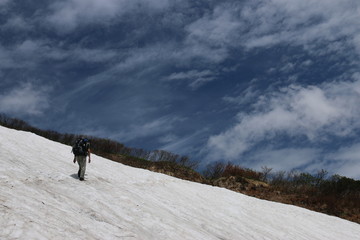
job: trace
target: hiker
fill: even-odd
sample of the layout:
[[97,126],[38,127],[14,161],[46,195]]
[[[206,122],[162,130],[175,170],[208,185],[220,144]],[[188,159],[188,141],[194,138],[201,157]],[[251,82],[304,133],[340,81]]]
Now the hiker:
[[91,153],[90,148],[90,142],[88,139],[84,138],[79,138],[75,143],[73,146],[72,151],[74,154],[74,158],[73,162],[75,163],[77,161],[79,165],[78,176],[80,180],[81,181],[85,180],[84,179],[86,168],[86,159],[87,155],[89,157],[88,161],[90,164],[91,160],[90,153]]

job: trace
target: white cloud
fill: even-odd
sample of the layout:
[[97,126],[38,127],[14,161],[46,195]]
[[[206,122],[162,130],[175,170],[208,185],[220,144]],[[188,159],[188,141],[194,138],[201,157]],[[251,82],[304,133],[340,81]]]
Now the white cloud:
[[[330,0],[307,0],[299,1],[277,0],[262,0],[258,1],[252,1],[228,3],[221,3],[211,12],[206,14],[201,18],[188,25],[185,29],[188,33],[187,41],[195,45],[210,46],[214,48],[220,48],[224,50],[228,50],[234,47],[243,47],[249,49],[260,47],[265,48],[271,47],[277,44],[284,43],[294,46],[302,46],[306,49],[315,54],[320,54],[327,51],[340,53],[349,48],[349,45],[359,47],[359,37],[360,27],[358,23],[358,18],[360,10],[360,3],[355,0],[346,0],[342,1]],[[320,44],[322,47],[320,53],[317,49]]]
[[48,88],[36,88],[30,83],[24,83],[8,92],[0,94],[0,111],[7,113],[15,114],[20,115],[38,115],[43,114],[45,110],[49,107],[49,101],[48,92],[51,90]]
[[106,0],[102,1],[92,0],[68,0],[66,1],[56,2],[50,7],[54,10],[53,14],[48,17],[48,21],[62,31],[70,31],[75,29],[79,24],[84,23],[90,23],[110,19],[116,15],[125,5],[125,1],[121,0]]
[[210,137],[207,145],[210,159],[224,159],[233,160],[238,158],[245,152],[250,150],[259,143],[265,140],[275,140],[279,134],[284,134],[291,137],[305,137],[311,142],[320,142],[327,141],[327,136],[333,136],[342,137],[350,135],[355,130],[360,128],[360,123],[356,120],[360,118],[360,108],[357,106],[360,101],[359,80],[354,81],[326,83],[318,87],[312,86],[307,87],[295,86],[284,88],[281,92],[269,94],[268,96],[261,96],[255,106],[255,110],[251,113],[239,113],[239,121],[232,127],[220,134]]
[[219,47],[225,45],[233,45],[235,40],[239,40],[236,38],[239,28],[243,26],[241,21],[234,16],[234,12],[239,10],[237,6],[233,4],[229,5],[225,4],[226,5],[220,5],[216,7],[211,14],[207,14],[203,17],[197,20],[186,27],[186,31],[188,32],[188,42],[202,42],[210,45],[215,47]]
[[186,52],[191,54],[192,58],[198,56],[216,63],[220,63],[228,57],[229,53],[229,48],[235,46],[239,45],[238,29],[242,26],[242,22],[233,15],[237,8],[236,5],[224,5],[220,4],[210,13],[205,15],[201,18],[187,25],[185,28],[187,35],[185,40]]
[[249,32],[246,37],[247,41],[245,45],[249,47],[266,46],[282,42],[286,42],[303,45],[315,41],[331,41],[338,40],[340,37],[351,36],[355,34],[359,31],[359,27],[357,23],[358,13],[360,6],[358,2],[353,0],[337,1],[329,1],[323,0],[317,1],[313,0],[297,1],[272,0],[268,1],[261,1],[262,4],[254,3],[254,7],[242,12],[242,16],[247,18],[250,22],[254,23],[254,27]]
[[[196,57],[195,51],[201,56],[210,60],[213,55],[213,62],[221,63],[231,54],[232,49],[242,49],[253,50],[253,48],[269,48],[280,43],[295,47],[300,46],[313,55],[319,56],[334,53],[347,56],[349,61],[354,60],[350,57],[354,54],[353,48],[360,49],[359,40],[360,25],[357,23],[360,10],[360,2],[353,0],[338,1],[334,0],[309,0],[299,1],[277,0],[261,0],[259,1],[249,1],[220,3],[210,11],[206,12],[202,17],[191,22],[184,28],[187,35],[184,41],[189,53]],[[288,65],[283,71],[290,71],[294,66]]]
[[276,135],[277,132],[281,132],[291,128],[295,120],[296,122],[296,116],[281,107],[276,107],[266,113],[256,113],[252,115],[246,115],[241,117],[241,121],[233,127],[226,131],[218,135],[212,136],[210,137],[207,145],[210,152],[209,157],[211,159],[221,159],[234,160],[240,157],[245,152],[262,140],[272,138]]
[[113,19],[121,16],[126,13],[135,13],[140,9],[146,9],[152,11],[158,11],[168,7],[170,3],[168,0],[157,0],[153,1],[139,0],[130,1],[122,0],[104,0],[100,1],[96,0],[65,0],[67,1],[56,2],[49,8],[53,10],[52,14],[47,17],[47,22],[56,27],[59,32],[66,33],[70,32],[76,29],[77,27],[89,24],[97,23],[104,24],[104,23],[111,24]]

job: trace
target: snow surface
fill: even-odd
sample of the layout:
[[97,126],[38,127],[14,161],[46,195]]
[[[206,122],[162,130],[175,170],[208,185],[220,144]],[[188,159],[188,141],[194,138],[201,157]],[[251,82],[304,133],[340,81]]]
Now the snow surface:
[[73,158],[70,147],[46,139],[30,133],[8,129],[0,126],[0,239],[142,239],[177,239],[181,240],[242,239],[248,240],[255,239],[305,239],[348,240],[360,239],[360,225],[345,220],[293,206],[257,199],[224,189],[177,179],[169,176],[127,166],[93,155],[91,164],[87,165],[86,181],[82,182],[76,178],[78,166],[72,163]]

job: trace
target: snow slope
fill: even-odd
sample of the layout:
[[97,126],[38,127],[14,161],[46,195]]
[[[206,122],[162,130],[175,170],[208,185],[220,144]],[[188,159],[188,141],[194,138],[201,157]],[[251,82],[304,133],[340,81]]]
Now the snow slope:
[[86,181],[80,182],[76,177],[78,166],[72,163],[72,156],[70,147],[46,139],[33,134],[0,127],[0,239],[142,239],[177,239],[181,240],[242,239],[248,240],[255,239],[303,239],[310,240],[320,239],[349,240],[360,239],[360,225],[344,220],[292,206],[257,199],[224,189],[181,180],[164,175],[115,163],[100,157],[93,155],[92,163],[88,165]]

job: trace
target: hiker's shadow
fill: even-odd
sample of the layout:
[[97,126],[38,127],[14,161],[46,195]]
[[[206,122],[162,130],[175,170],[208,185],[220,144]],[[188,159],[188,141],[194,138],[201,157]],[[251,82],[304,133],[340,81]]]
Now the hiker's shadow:
[[78,175],[76,173],[69,176],[73,177],[71,178],[78,179]]

